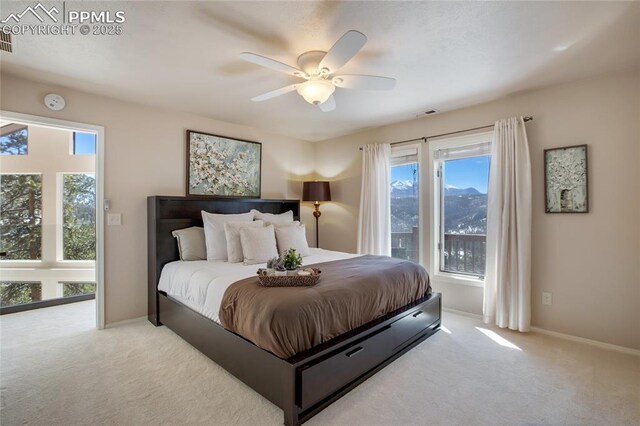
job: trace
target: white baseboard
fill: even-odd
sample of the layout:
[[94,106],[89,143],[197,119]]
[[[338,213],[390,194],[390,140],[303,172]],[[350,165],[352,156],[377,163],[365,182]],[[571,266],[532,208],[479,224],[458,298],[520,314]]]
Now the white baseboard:
[[147,319],[147,315],[131,319],[124,320],[112,323],[109,323],[105,325],[105,329],[108,329],[124,325],[131,323],[140,321],[145,320]]
[[571,335],[553,331],[537,327],[531,327],[531,331],[537,333],[551,336],[571,341],[588,344],[594,346],[636,356],[640,356],[640,350],[607,343]]
[[475,314],[467,312],[449,308],[445,307],[442,307],[442,311],[448,312],[450,313],[475,319],[482,321],[483,319],[482,315]]
[[[551,336],[571,341],[587,344],[598,347],[614,351],[637,356],[640,356],[640,350],[616,345],[580,337],[553,331],[537,327],[531,327],[532,332]],[[483,319],[482,315],[480,315],[443,307],[442,310],[448,312],[482,321]]]

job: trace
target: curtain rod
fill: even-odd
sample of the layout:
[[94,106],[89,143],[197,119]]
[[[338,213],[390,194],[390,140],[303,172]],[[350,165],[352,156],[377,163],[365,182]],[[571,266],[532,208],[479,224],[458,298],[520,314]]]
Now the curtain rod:
[[[416,141],[422,141],[426,143],[428,139],[430,139],[461,133],[493,127],[494,127],[494,123],[490,125],[487,125],[468,129],[451,132],[441,134],[433,135],[417,138],[400,141],[390,143],[390,145],[394,145],[406,143]],[[527,116],[523,118],[524,122],[532,121],[534,116]],[[364,149],[361,146],[359,149],[360,150]]]

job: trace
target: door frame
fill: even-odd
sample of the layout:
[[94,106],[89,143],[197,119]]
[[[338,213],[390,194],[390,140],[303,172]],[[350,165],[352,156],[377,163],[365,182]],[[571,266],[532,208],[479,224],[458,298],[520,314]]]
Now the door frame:
[[104,127],[96,125],[33,115],[14,112],[4,110],[0,110],[0,118],[15,121],[20,123],[67,130],[73,130],[84,131],[96,134],[96,151],[95,164],[96,186],[96,255],[95,268],[96,290],[95,296],[96,304],[96,329],[103,329],[105,328],[104,301],[104,142]]

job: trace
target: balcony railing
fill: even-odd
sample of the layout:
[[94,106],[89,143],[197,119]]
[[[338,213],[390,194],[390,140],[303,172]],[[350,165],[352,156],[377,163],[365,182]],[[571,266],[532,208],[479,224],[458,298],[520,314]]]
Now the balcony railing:
[[[478,276],[484,276],[485,272],[486,252],[486,236],[474,234],[444,234],[443,260],[441,262],[441,270],[447,272],[466,274]],[[412,232],[391,232],[392,252],[392,256],[397,258],[419,262],[419,231],[418,227],[414,227]]]
[[444,234],[443,259],[441,263],[441,270],[447,272],[461,273],[480,276],[484,276],[485,272],[486,252],[486,235],[458,234]]
[[411,232],[391,232],[392,257],[408,260],[418,263],[419,249],[419,227],[413,227]]

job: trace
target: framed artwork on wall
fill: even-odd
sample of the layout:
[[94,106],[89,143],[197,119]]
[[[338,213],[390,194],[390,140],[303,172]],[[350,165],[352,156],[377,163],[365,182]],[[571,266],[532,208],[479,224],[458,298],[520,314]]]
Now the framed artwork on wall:
[[261,198],[261,143],[237,139],[195,131],[187,130],[187,171],[186,194],[200,196]]
[[587,145],[572,146],[549,149],[544,150],[545,184],[545,213],[588,213],[589,209],[588,196],[588,168]]

